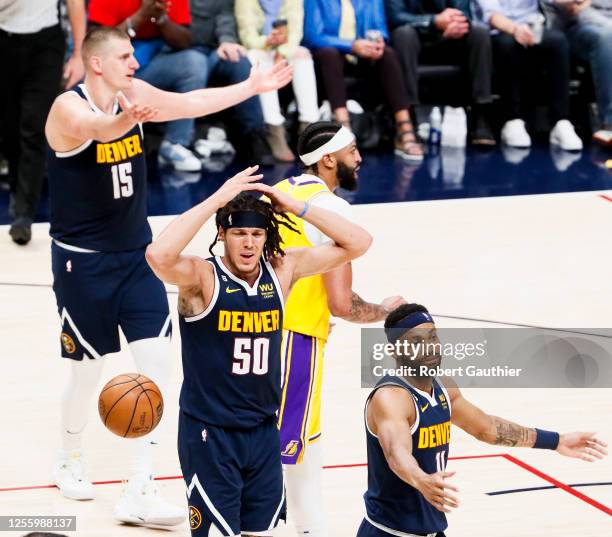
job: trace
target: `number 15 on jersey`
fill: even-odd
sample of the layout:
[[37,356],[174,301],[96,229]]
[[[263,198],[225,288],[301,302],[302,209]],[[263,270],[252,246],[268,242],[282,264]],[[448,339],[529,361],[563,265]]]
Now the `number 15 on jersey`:
[[134,192],[133,188],[132,171],[132,162],[125,162],[119,164],[113,165],[111,169],[113,184],[113,193],[114,199],[126,198],[132,196]]

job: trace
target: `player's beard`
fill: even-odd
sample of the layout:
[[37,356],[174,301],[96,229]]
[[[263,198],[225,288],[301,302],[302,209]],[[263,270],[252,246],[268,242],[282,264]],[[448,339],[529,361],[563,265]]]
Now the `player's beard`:
[[337,167],[337,174],[339,182],[339,186],[344,189],[350,191],[355,191],[357,188],[357,179],[356,172],[357,166],[351,167],[347,165],[342,162],[338,162]]

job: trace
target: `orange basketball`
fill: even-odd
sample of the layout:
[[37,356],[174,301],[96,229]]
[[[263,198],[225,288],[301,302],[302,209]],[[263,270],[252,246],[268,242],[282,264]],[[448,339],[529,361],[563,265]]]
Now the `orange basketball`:
[[162,417],[164,404],[161,392],[156,384],[146,376],[135,373],[129,373],[116,376],[105,385],[100,394],[98,404],[99,414],[102,421],[109,430],[119,436],[127,438],[135,438],[148,434],[157,426]]

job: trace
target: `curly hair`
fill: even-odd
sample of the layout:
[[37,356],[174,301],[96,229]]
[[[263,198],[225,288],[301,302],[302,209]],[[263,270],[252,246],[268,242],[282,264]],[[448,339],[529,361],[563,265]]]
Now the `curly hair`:
[[295,232],[299,232],[293,225],[293,221],[285,212],[278,212],[274,210],[271,204],[246,192],[242,192],[224,206],[217,211],[215,221],[217,228],[217,233],[214,240],[209,248],[210,255],[214,255],[213,249],[218,240],[221,224],[228,215],[240,211],[255,211],[265,216],[267,220],[266,233],[266,240],[264,246],[263,255],[266,260],[276,256],[284,256],[285,253],[281,246],[282,241],[280,233],[280,226],[284,226],[289,229]]

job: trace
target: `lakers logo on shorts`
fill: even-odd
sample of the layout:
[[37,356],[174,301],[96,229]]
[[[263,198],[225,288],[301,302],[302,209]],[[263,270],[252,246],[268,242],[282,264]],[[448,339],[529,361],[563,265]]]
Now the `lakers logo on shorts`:
[[71,354],[75,352],[76,350],[76,346],[74,341],[71,336],[64,332],[62,332],[61,335],[61,342],[63,347],[67,353]]
[[202,517],[200,512],[197,508],[193,506],[189,506],[189,517],[191,530],[197,530],[201,525],[202,521]]
[[292,457],[297,453],[299,442],[298,440],[291,440],[286,446],[284,451],[280,455]]

